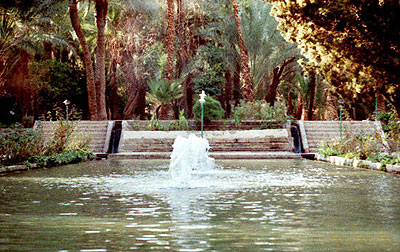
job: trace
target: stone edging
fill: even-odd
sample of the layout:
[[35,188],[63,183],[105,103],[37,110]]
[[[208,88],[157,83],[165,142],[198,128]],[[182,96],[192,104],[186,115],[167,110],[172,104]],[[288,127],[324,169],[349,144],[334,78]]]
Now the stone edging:
[[15,165],[3,167],[0,168],[0,175],[3,175],[9,173],[21,171],[26,171],[32,169],[36,169],[38,168],[36,164],[32,164],[31,168],[26,165]]
[[350,159],[342,157],[334,156],[329,156],[327,157],[321,154],[316,153],[318,154],[315,154],[315,159],[319,161],[327,162],[331,163],[335,165],[347,166],[351,166],[357,168],[363,168],[381,171],[385,171],[387,172],[400,174],[400,165],[390,165],[388,164],[384,166],[380,163],[370,161],[354,159]]

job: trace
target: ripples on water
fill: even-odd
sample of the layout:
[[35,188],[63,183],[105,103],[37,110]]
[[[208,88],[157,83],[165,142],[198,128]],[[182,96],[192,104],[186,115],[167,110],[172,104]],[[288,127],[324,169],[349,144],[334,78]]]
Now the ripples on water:
[[187,183],[174,183],[169,178],[167,161],[118,161],[93,162],[25,173],[0,178],[0,251],[121,251],[144,250],[205,251],[259,251],[395,251],[400,245],[400,181],[398,177],[377,172],[338,167],[310,161],[276,160],[219,161],[217,170],[195,174]]

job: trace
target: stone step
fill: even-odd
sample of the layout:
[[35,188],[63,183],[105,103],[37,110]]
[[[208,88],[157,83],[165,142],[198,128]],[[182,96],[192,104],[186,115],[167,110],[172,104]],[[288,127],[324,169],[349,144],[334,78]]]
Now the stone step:
[[[110,140],[110,134],[113,122],[107,121],[70,121],[74,124],[74,131],[71,137],[84,138],[88,138],[88,146],[92,151],[102,153],[108,148],[108,144]],[[36,121],[34,127],[41,130],[44,138],[48,141],[51,140],[54,134],[54,129],[58,126],[59,122],[51,121]]]

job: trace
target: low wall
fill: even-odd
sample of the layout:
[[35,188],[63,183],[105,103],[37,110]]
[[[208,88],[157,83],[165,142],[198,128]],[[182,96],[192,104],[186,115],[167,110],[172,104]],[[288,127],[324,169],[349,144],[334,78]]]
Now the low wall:
[[390,165],[388,164],[384,165],[381,163],[363,160],[355,159],[350,159],[343,157],[333,156],[329,156],[327,157],[321,154],[315,154],[315,159],[319,161],[327,162],[331,163],[335,165],[346,166],[351,166],[357,168],[362,168],[381,171],[384,171],[392,173],[400,174],[400,166],[398,165]]
[[[205,130],[219,130],[223,131],[230,130],[244,130],[267,129],[276,129],[285,127],[285,122],[279,122],[271,120],[243,120],[238,124],[231,120],[214,120],[212,121],[205,121],[203,126]],[[152,130],[151,125],[152,121],[146,120],[123,120],[123,126],[124,130],[135,131]],[[180,121],[178,120],[159,120],[156,122],[166,130],[177,130],[176,128]],[[191,127],[192,130],[200,130],[201,126],[201,122],[194,120],[187,120],[187,124]]]

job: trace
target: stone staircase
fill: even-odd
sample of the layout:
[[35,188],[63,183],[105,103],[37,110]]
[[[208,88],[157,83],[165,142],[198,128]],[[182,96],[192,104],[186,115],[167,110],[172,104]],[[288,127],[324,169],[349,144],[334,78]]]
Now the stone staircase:
[[[319,147],[322,141],[327,141],[336,138],[340,137],[340,121],[298,121],[299,128],[301,133],[303,146],[306,153],[314,153],[318,152]],[[380,123],[373,121],[342,121],[342,136],[345,137],[349,135],[354,135],[364,133],[366,134],[379,132]],[[378,124],[378,129],[376,128],[376,124]]]
[[[217,158],[301,158],[298,154],[293,153],[293,141],[286,129],[268,129],[270,130],[218,131],[204,131],[204,137],[209,141],[210,147],[210,156]],[[172,146],[177,136],[187,137],[191,134],[199,135],[199,131],[134,131],[124,130],[124,122],[123,127],[118,154],[112,154],[112,157],[149,158],[168,158],[173,149]]]
[[[111,133],[114,123],[113,121],[70,121],[70,123],[75,123],[75,129],[71,137],[88,138],[89,143],[88,146],[95,154],[106,153],[108,152],[109,143],[110,141]],[[50,141],[53,136],[55,127],[57,127],[58,121],[36,121],[34,127],[36,129],[40,129],[46,141]]]

